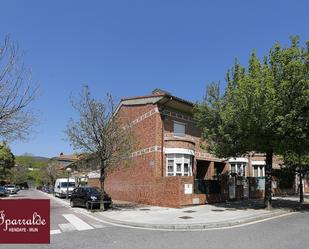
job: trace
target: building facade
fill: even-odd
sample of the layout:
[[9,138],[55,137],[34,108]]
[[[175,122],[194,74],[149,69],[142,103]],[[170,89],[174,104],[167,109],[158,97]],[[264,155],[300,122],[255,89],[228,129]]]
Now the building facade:
[[[263,193],[263,178],[265,174],[265,166],[264,155],[258,154],[252,154],[242,158],[232,158],[228,160],[217,158],[206,151],[202,149],[201,132],[193,120],[193,103],[174,96],[167,92],[157,89],[151,95],[122,99],[117,110],[117,114],[123,124],[131,127],[138,148],[132,154],[131,158],[120,163],[113,171],[109,173],[105,181],[105,190],[116,200],[123,200],[161,206],[178,207],[186,205],[220,202],[229,199],[238,198],[260,197]],[[88,185],[99,186],[98,174],[92,172],[89,176]]]

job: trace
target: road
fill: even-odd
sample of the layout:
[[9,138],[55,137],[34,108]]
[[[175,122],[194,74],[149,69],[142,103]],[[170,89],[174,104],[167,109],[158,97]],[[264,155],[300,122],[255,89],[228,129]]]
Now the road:
[[[255,249],[267,248],[276,249],[305,249],[309,248],[309,213],[305,212],[279,218],[246,226],[234,228],[217,230],[186,232],[173,232],[137,229],[114,226],[102,223],[78,212],[78,209],[72,209],[65,206],[51,198],[51,230],[55,232],[51,236],[51,245],[0,245],[0,249],[23,249],[32,248],[75,249],[79,248],[86,249],[102,248],[107,249],[158,249],[196,249],[209,248],[230,249],[239,249],[246,248]],[[49,198],[43,193],[32,190],[22,191],[15,198],[27,197],[38,198]],[[75,220],[80,221],[77,226]]]

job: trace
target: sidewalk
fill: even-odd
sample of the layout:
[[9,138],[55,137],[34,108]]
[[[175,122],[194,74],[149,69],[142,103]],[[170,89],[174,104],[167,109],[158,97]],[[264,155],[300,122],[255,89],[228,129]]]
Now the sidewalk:
[[[254,199],[241,201],[236,201],[224,203],[210,204],[178,208],[172,208],[153,206],[122,201],[118,201],[114,200],[113,208],[105,211],[95,210],[91,212],[81,208],[73,208],[78,212],[91,216],[98,220],[112,224],[136,228],[153,229],[175,231],[184,231],[204,230],[230,228],[253,223],[292,214],[296,211],[299,211],[298,197],[293,196],[287,197],[273,197],[273,210],[267,210],[263,208],[263,200],[259,199],[255,200]],[[46,194],[63,205],[69,207],[69,201],[64,199],[60,199],[50,195]],[[305,202],[302,206],[301,211],[309,211],[309,196],[305,196]]]
[[116,201],[116,208],[102,212],[92,212],[91,215],[104,221],[109,223],[128,226],[132,227],[154,229],[171,230],[193,230],[214,229],[225,228],[242,225],[267,219],[278,217],[285,215],[291,214],[292,209],[288,207],[275,208],[269,211],[262,208],[263,204],[262,200],[251,200],[249,201],[234,202],[226,203],[222,203],[214,205],[206,204],[208,205],[191,206],[178,209],[132,204],[128,206],[124,205],[119,208]]

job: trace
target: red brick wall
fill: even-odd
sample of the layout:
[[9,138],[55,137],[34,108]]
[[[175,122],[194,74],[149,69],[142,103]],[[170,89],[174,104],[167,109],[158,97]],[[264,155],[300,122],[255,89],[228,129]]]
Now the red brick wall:
[[[133,125],[132,130],[134,137],[134,141],[136,145],[136,150],[141,149],[147,148],[151,146],[158,145],[160,144],[160,138],[161,136],[159,132],[161,125],[161,119],[159,113],[154,113],[154,114],[137,123]],[[117,115],[118,115],[124,124],[127,124],[138,118],[142,115],[156,108],[156,105],[148,104],[149,105],[131,106],[122,106]]]
[[[124,200],[162,206],[179,207],[183,205],[191,205],[194,194],[184,194],[184,184],[193,184],[193,176],[189,177],[166,177],[165,172],[166,168],[165,164],[166,160],[164,153],[162,158],[162,150],[132,157],[130,161],[121,163],[106,177],[105,186],[105,190],[115,200]],[[192,149],[196,151],[202,151],[199,146],[199,140],[200,132],[190,121],[180,120],[173,117],[166,117],[164,124],[164,135],[165,140],[163,144],[164,147]],[[160,114],[156,112],[152,115],[146,118],[132,126],[132,131],[135,138],[136,150],[144,149],[154,146],[162,146],[162,123]],[[122,106],[117,114],[122,121],[124,125],[131,122],[147,112],[153,110],[157,106],[151,104],[136,106]],[[179,121],[186,124],[186,137],[183,139],[174,139],[173,132],[173,120]],[[218,201],[221,197],[215,195],[204,198],[206,202]],[[99,186],[99,179],[89,179],[89,185],[95,186]],[[208,174],[214,174],[213,169],[213,163],[211,168]]]

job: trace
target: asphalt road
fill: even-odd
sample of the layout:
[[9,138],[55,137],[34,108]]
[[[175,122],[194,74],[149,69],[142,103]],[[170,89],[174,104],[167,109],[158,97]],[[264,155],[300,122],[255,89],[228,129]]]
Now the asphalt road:
[[[111,248],[116,249],[153,249],[157,248],[164,249],[196,249],[209,248],[239,249],[243,248],[258,249],[264,248],[277,249],[309,249],[309,213],[306,212],[300,213],[246,226],[236,228],[206,231],[182,232],[174,232],[147,230],[119,227],[101,223],[88,217],[76,212],[69,208],[64,207],[60,204],[52,199],[51,202],[51,230],[60,230],[61,233],[51,235],[51,245],[0,245],[0,249],[36,248],[71,249],[81,248],[85,249],[102,248],[107,249]],[[67,214],[73,215],[93,228],[78,231],[68,220],[63,217]],[[37,198],[48,198],[43,193],[29,190],[19,194],[25,196],[31,196]]]

